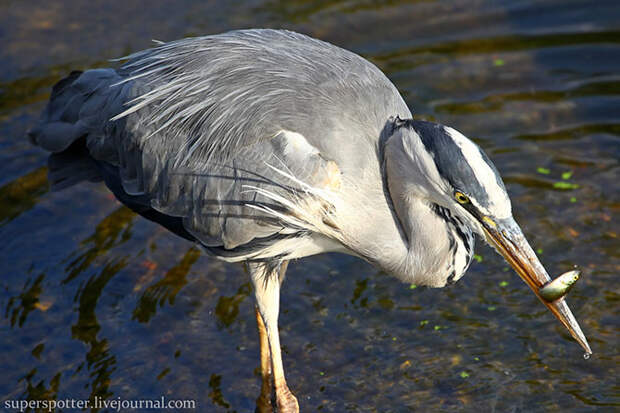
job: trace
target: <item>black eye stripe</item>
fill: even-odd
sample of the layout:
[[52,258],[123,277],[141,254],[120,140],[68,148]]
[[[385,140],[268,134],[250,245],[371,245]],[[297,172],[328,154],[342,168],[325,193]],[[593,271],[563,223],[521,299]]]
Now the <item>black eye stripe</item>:
[[[419,120],[409,120],[405,125],[413,129],[419,137],[426,151],[431,155],[440,176],[453,188],[462,188],[476,200],[478,205],[489,209],[491,203],[490,195],[487,191],[488,183],[481,183],[473,169],[473,166],[461,147],[455,141],[450,132],[443,125]],[[481,148],[476,145],[482,159],[493,172],[500,189],[504,189],[502,181],[495,167]]]

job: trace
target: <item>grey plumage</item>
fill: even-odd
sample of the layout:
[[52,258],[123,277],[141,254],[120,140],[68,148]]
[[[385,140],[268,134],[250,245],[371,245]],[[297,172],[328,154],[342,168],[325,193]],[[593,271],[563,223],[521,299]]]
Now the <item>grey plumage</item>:
[[[316,173],[318,159],[305,163],[287,159],[276,137],[284,130],[297,132],[321,153],[327,153],[343,173],[362,176],[370,160],[375,159],[378,135],[390,115],[410,116],[409,111],[393,86],[377,68],[357,55],[324,42],[291,32],[270,30],[247,30],[200,38],[184,39],[131,55],[121,69],[99,69],[72,76],[58,86],[43,117],[36,141],[47,149],[57,153],[79,137],[85,137],[88,150],[95,159],[117,166],[124,190],[131,195],[149,194],[152,207],[163,213],[182,218],[187,229],[206,246],[232,249],[258,238],[268,237],[289,229],[267,224],[263,213],[244,205],[269,201],[255,192],[245,190],[243,185],[274,186],[268,164],[285,169],[309,185],[311,175]],[[382,101],[379,107],[365,108],[363,102]]]
[[[285,384],[277,332],[279,290],[288,260],[328,251],[339,251],[359,256],[405,281],[439,288],[462,277],[471,262],[475,233],[496,248],[537,295],[550,278],[512,217],[511,202],[497,170],[477,145],[451,127],[411,119],[412,115],[392,83],[374,65],[354,53],[300,34],[275,30],[242,30],[211,36],[178,40],[130,55],[119,69],[102,69],[74,72],[56,85],[39,124],[30,131],[32,141],[59,156],[75,151],[87,160],[66,156],[71,167],[55,164],[51,171],[61,188],[82,179],[95,180],[94,169],[117,197],[137,212],[185,238],[201,244],[208,252],[228,261],[248,261],[257,299],[262,337],[267,334],[279,407],[296,412],[297,403]],[[582,331],[562,298],[546,305],[587,351],[591,352]],[[73,177],[73,170],[88,169]]]

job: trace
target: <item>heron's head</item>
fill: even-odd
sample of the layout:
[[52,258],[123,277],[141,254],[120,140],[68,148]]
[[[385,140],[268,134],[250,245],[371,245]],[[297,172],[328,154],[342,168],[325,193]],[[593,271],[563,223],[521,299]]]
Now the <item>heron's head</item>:
[[406,174],[401,179],[405,184],[404,192],[449,209],[453,215],[460,217],[471,229],[481,237],[488,240],[491,231],[505,230],[520,231],[512,216],[511,203],[500,175],[496,168],[479,146],[459,132],[450,127],[426,121],[410,120],[401,121],[397,119],[392,133],[397,145],[391,145],[390,161],[397,159],[396,167]]
[[413,157],[423,180],[417,182],[424,190],[424,195],[430,201],[450,209],[452,213],[462,218],[474,232],[483,238],[488,239],[488,233],[500,224],[512,230],[518,229],[512,217],[511,203],[499,172],[487,156],[478,145],[453,128],[430,122],[413,120],[405,123],[404,142],[414,146],[406,148],[408,156]]
[[562,297],[550,303],[540,297],[539,289],[551,280],[512,215],[511,203],[500,175],[491,161],[478,145],[453,128],[426,121],[396,119],[386,149],[386,161],[391,154],[392,161],[386,163],[388,177],[398,169],[402,174],[398,179],[403,182],[400,191],[430,204],[437,204],[448,209],[500,253],[541,300],[567,328],[578,342],[589,352],[588,343]]

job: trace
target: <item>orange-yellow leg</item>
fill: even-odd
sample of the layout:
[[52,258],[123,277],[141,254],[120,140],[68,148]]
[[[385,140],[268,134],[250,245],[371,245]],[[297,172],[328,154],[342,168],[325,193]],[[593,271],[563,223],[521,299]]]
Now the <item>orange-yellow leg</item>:
[[[299,406],[296,398],[289,389],[285,379],[282,361],[278,330],[279,294],[281,282],[284,278],[287,262],[275,268],[268,264],[254,264],[250,266],[250,270],[254,286],[258,310],[266,331],[267,338],[271,360],[271,374],[275,388],[277,411],[281,413],[299,413]],[[263,368],[263,350],[261,349],[261,368]],[[260,335],[261,324],[259,320],[259,333]],[[261,337],[261,347],[264,343]],[[265,376],[263,372],[263,381]]]
[[255,312],[258,327],[260,344],[261,377],[262,378],[261,391],[259,396],[256,401],[257,409],[257,413],[273,413],[273,408],[271,400],[272,396],[271,355],[270,357],[269,343],[266,328],[257,306]]

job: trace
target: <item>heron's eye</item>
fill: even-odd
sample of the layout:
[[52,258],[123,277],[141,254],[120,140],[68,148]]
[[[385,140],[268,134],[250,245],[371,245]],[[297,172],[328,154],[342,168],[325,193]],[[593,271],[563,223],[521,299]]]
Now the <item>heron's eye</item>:
[[466,195],[462,193],[457,191],[454,195],[456,200],[461,204],[466,204],[470,202],[470,199]]

